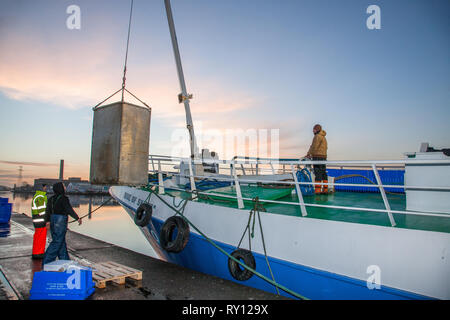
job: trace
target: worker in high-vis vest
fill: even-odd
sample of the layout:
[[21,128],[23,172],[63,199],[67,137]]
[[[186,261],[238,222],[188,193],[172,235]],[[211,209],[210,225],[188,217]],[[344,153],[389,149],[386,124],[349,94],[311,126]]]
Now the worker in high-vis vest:
[[43,259],[45,251],[46,242],[47,236],[47,229],[46,225],[48,221],[46,213],[47,199],[46,191],[47,187],[44,183],[42,190],[37,190],[32,200],[32,217],[33,223],[35,230],[33,240],[32,259]]

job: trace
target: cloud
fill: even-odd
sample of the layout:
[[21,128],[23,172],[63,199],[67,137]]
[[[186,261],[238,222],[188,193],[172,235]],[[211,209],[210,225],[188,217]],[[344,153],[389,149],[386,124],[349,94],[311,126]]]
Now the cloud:
[[0,163],[4,164],[15,165],[33,166],[46,167],[59,166],[59,163],[42,163],[32,162],[14,161],[10,161],[0,160]]
[[3,47],[0,53],[0,90],[10,98],[17,100],[35,100],[47,102],[69,108],[78,108],[94,104],[102,92],[108,92],[108,88],[112,87],[111,70],[107,67],[110,62],[113,48],[108,42],[108,38],[101,37],[94,39],[88,36],[79,41],[57,41],[46,38],[45,35],[34,32],[30,34],[12,32],[2,35],[1,41],[9,45]]
[[[114,55],[115,50],[108,39],[98,38],[81,42],[68,42],[62,46],[42,41],[22,35],[10,35],[1,40],[9,44],[0,53],[0,89],[9,99],[40,101],[67,108],[76,109],[95,105],[121,87],[121,67],[119,54]],[[179,90],[174,66],[150,61],[149,64],[129,67],[127,78],[127,89],[152,107],[153,116],[172,125],[174,119],[183,119],[185,115],[184,105],[177,102]],[[196,79],[191,82],[197,90],[191,103],[191,108],[196,119],[206,119],[218,114],[224,114],[239,110],[249,109],[261,102],[261,98],[256,98],[218,79]],[[135,103],[140,103],[127,93],[126,100]],[[121,99],[119,93],[105,104]]]
[[[16,174],[0,174],[0,179],[13,180],[17,180],[18,178],[17,172]],[[34,178],[34,176],[32,175],[25,175],[21,177],[25,179],[30,178]]]

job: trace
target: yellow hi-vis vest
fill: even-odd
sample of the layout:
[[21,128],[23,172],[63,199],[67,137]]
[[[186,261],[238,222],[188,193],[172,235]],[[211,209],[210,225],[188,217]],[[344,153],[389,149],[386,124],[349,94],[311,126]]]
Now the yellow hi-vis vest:
[[40,228],[45,227],[46,221],[46,212],[45,214],[47,203],[47,199],[46,192],[42,191],[36,191],[35,195],[33,197],[32,202],[32,206],[31,210],[33,222],[35,228]]

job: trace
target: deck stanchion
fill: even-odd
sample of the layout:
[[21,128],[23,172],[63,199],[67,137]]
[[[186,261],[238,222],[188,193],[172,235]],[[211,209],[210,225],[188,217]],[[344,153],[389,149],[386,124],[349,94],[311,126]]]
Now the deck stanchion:
[[304,201],[299,184],[294,166],[295,165],[291,164],[292,175],[294,180],[297,193],[299,201],[300,208],[301,210],[302,216],[307,216],[307,211],[305,206]]
[[[233,164],[234,163],[230,162],[230,177],[233,177]],[[233,181],[234,180],[230,179],[230,186],[233,186]]]
[[161,166],[161,162],[162,161],[158,160],[158,182],[159,186],[158,191],[159,194],[164,194],[165,190],[164,189],[164,184],[162,172]]
[[243,164],[241,162],[241,168],[244,176],[245,175],[246,175],[245,169]]
[[275,174],[275,171],[272,163],[270,161],[270,165],[272,172],[272,174]]
[[192,159],[190,158],[188,162],[189,164],[189,172],[190,182],[191,190],[192,192],[196,191],[196,189],[194,177],[192,165]]
[[236,190],[236,194],[238,203],[238,208],[240,209],[244,208],[244,204],[243,202],[242,195],[240,187],[239,180],[237,176],[236,168],[234,159],[233,161],[232,159],[232,173],[234,180]]
[[151,162],[153,171],[154,174],[155,171],[155,167],[153,157],[154,156],[150,155]]
[[378,171],[376,167],[376,164],[372,164],[372,168],[377,181],[378,186],[383,199],[384,204],[386,208],[390,222],[392,227],[396,227],[396,223],[392,215],[391,209],[389,203],[379,175]]

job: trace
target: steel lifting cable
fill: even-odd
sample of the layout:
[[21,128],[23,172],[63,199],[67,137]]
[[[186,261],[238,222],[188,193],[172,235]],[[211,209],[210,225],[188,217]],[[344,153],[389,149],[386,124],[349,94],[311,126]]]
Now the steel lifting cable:
[[150,109],[150,106],[146,103],[140,99],[126,88],[126,79],[127,65],[129,48],[131,29],[132,16],[134,3],[134,0],[131,0],[130,7],[130,11],[128,28],[127,39],[125,56],[124,65],[123,71],[122,84],[121,88],[116,91],[107,98],[93,107],[92,110],[94,110],[108,100],[114,96],[121,91],[122,93],[121,101],[124,102],[124,95],[125,91],[145,106]]
[[126,48],[126,52],[124,66],[122,88],[122,101],[124,101],[124,94],[126,82],[127,61],[128,57],[129,42],[130,38],[131,24],[132,20],[133,4],[134,0],[131,0],[130,12],[128,29],[127,42]]
[[183,214],[188,201],[186,198],[180,210],[172,206],[167,202],[152,189],[148,189],[149,195],[146,201],[149,199],[151,194],[153,194],[167,206],[175,212],[175,214],[178,214],[190,225],[213,246],[225,255],[230,259],[231,259],[237,263],[241,266],[269,283],[293,296],[298,298],[302,300],[309,300],[308,298],[301,295],[295,292],[272,280],[255,270],[255,269],[251,268],[238,259],[237,259],[228,253],[226,251],[216,244],[200,230]]

